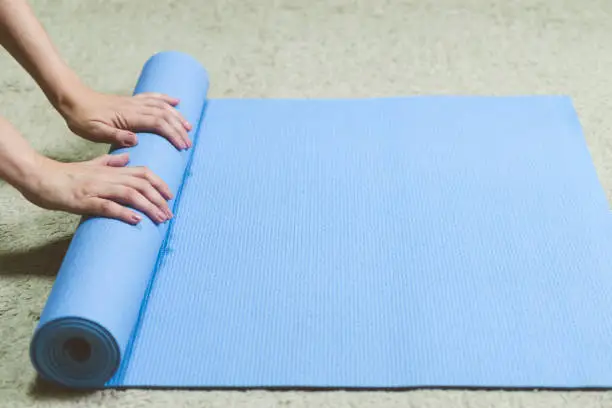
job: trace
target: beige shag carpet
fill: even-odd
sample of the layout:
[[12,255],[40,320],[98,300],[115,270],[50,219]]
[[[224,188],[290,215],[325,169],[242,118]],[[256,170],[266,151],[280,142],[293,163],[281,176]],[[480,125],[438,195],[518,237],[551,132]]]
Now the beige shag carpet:
[[[608,0],[360,0],[187,0],[173,1],[151,0],[100,1],[88,0],[50,0],[31,3],[66,59],[90,85],[102,91],[129,94],[146,59],[158,50],[175,49],[190,53],[204,63],[211,75],[210,97],[346,97],[427,94],[564,94],[573,96],[597,170],[608,195],[612,199],[612,2]],[[566,406],[580,408],[612,406],[612,392],[411,391],[407,392],[296,392],[108,391],[85,394],[63,392],[37,382],[28,358],[28,342],[78,218],[71,215],[43,211],[28,203],[10,187],[0,181],[0,406],[62,407],[67,406],[188,407],[296,407],[315,406],[338,407],[549,407]],[[107,146],[91,144],[71,135],[30,78],[4,53],[0,53],[0,114],[8,117],[41,152],[61,160],[84,160],[106,152]]]

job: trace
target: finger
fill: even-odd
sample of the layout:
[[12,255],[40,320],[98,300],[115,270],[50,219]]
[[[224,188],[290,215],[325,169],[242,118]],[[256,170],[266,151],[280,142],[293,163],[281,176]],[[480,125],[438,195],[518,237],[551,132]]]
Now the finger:
[[173,144],[177,149],[182,150],[188,147],[179,132],[161,115],[153,113],[144,113],[140,112],[134,114],[130,121],[134,125],[133,127],[135,131],[142,131],[157,134],[165,138]]
[[114,144],[121,147],[134,147],[137,143],[137,136],[132,132],[128,130],[121,129],[114,127],[108,125],[104,123],[98,123],[94,130],[95,134],[98,136],[99,140]]
[[168,95],[159,93],[151,92],[144,92],[146,93],[142,93],[135,96],[137,98],[152,98],[161,100],[173,106],[176,106],[181,101],[177,98],[175,98]]
[[169,200],[173,198],[173,195],[169,187],[162,179],[149,169],[146,167],[133,167],[124,169],[125,173],[131,175],[131,176],[138,177],[147,181],[158,191],[159,191],[166,200]]
[[124,153],[117,155],[107,154],[86,162],[86,164],[90,164],[97,165],[115,167],[122,167],[126,166],[129,161],[129,154]]
[[192,146],[192,143],[190,139],[184,124],[180,116],[177,116],[175,112],[177,112],[175,109],[166,105],[166,108],[161,110],[162,114],[165,119],[176,131],[181,137],[185,144],[188,148]]
[[124,205],[126,205],[138,210],[147,215],[150,219],[156,223],[162,223],[168,219],[167,215],[138,191],[131,187],[111,184],[100,196],[102,198],[109,199]]
[[122,167],[126,166],[129,162],[129,154],[127,153],[122,153],[124,154],[114,155],[109,155],[108,154],[109,158],[106,164],[106,165],[112,167]]
[[167,219],[172,218],[172,213],[169,207],[167,202],[158,190],[153,187],[149,182],[141,178],[129,176],[127,176],[121,180],[123,184],[128,186],[136,190],[146,198],[150,202],[154,204],[159,209],[163,211]]
[[179,111],[163,101],[155,98],[144,98],[142,102],[143,102],[144,106],[156,108],[167,111],[174,115],[179,120],[186,131],[192,130],[192,126],[184,117]]
[[113,201],[95,197],[88,200],[85,205],[84,212],[90,215],[99,216],[120,220],[132,225],[136,225],[142,220],[141,216],[125,207]]
[[162,103],[157,103],[149,101],[147,102],[148,106],[143,106],[139,112],[144,115],[158,117],[162,118],[170,124],[180,136],[187,148],[192,146],[192,143],[187,132],[187,128],[185,124],[185,121],[177,110],[166,104]]
[[138,144],[138,140],[136,134],[130,131],[126,130],[118,129],[114,129],[116,144],[122,147],[132,147]]

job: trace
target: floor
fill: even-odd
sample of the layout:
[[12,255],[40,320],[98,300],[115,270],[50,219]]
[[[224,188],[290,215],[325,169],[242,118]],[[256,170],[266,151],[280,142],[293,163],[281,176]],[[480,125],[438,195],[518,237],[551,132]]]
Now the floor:
[[[211,76],[210,97],[344,97],[431,94],[563,94],[573,96],[597,171],[611,201],[612,197],[612,46],[609,21],[612,17],[612,1],[592,0],[586,8],[581,0],[406,0],[402,1],[296,0],[184,0],[178,1],[144,0],[119,1],[40,0],[31,2],[63,55],[87,83],[101,91],[129,94],[147,57],[163,49],[177,49],[190,53],[205,64]],[[28,342],[78,218],[72,215],[43,211],[28,203],[8,185],[0,183],[0,406],[23,406],[46,407],[118,405],[132,407],[192,406],[211,407],[302,407],[311,406],[356,407],[551,407],[564,406],[580,408],[612,406],[612,392],[495,391],[303,392],[106,391],[86,394],[62,392],[37,381],[28,358]],[[30,78],[4,52],[0,54],[0,112],[11,120],[40,152],[61,160],[84,160],[106,152],[107,146],[91,144],[71,135]]]

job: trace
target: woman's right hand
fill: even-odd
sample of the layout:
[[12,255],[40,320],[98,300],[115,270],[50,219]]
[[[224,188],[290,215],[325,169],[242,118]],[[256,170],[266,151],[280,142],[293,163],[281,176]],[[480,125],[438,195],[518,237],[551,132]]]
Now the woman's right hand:
[[64,211],[77,214],[99,216],[121,220],[132,225],[137,224],[141,221],[141,216],[128,207],[141,211],[157,224],[171,219],[172,214],[167,202],[172,196],[169,188],[164,181],[145,167],[125,167],[130,159],[126,153],[120,155],[105,155],[86,162],[66,163],[58,162],[42,156],[37,156],[33,175],[19,188],[26,199],[39,206],[46,209]]

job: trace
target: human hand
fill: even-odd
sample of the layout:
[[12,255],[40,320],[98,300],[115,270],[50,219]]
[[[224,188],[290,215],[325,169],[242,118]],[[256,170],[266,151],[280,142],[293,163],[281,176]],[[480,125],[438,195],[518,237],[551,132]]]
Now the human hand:
[[128,206],[143,212],[156,223],[164,222],[173,216],[167,202],[173,196],[163,180],[144,167],[125,167],[129,160],[127,153],[120,155],[105,155],[86,162],[64,163],[54,161],[43,156],[36,156],[36,170],[26,183],[19,188],[26,199],[43,208],[64,211],[84,215],[100,216],[117,219],[133,225],[141,222],[141,216],[127,207]]
[[109,143],[122,147],[131,147],[138,143],[135,132],[148,132],[157,134],[169,140],[179,150],[188,149],[192,145],[187,132],[193,128],[182,115],[174,107],[179,103],[178,99],[166,95],[154,93],[144,93],[133,96],[122,96],[99,93],[82,86],[71,93],[71,97],[59,104],[58,109],[65,119],[68,126],[74,133],[88,140],[95,142]]

